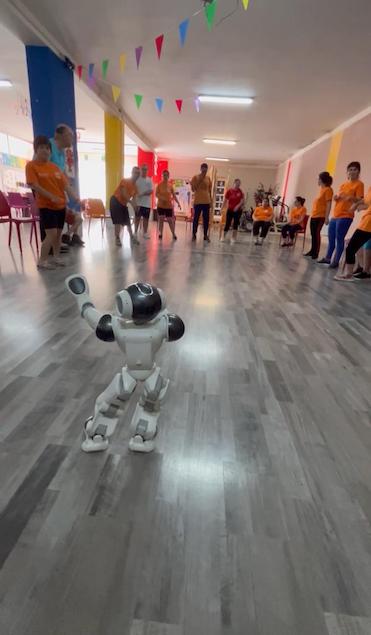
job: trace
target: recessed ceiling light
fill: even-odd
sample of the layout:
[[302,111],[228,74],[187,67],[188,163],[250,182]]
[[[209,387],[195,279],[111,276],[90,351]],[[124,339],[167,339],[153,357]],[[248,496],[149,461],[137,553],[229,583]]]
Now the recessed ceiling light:
[[253,99],[250,97],[243,97],[221,96],[214,96],[202,95],[198,97],[198,98],[201,103],[227,104],[232,105],[249,105],[253,103]]
[[213,161],[225,162],[229,162],[230,160],[231,159],[224,158],[208,157],[206,157],[206,160]]
[[7,87],[12,87],[12,82],[10,80],[4,79],[0,79],[0,88]]
[[236,145],[237,142],[233,140],[221,140],[213,139],[205,138],[207,139],[203,139],[203,142],[207,144],[211,144],[228,145]]

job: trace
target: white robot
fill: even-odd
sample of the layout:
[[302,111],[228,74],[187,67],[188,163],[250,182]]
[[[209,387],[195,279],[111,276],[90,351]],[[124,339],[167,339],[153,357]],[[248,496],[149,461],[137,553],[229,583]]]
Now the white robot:
[[98,397],[95,404],[94,415],[85,422],[82,449],[86,452],[105,451],[118,422],[124,402],[128,400],[135,389],[138,381],[144,382],[144,389],[138,403],[130,427],[132,435],[128,446],[132,451],[143,452],[151,452],[154,448],[154,441],[161,404],[168,388],[169,380],[164,379],[154,361],[155,356],[164,341],[176,341],[184,335],[184,324],[180,317],[169,313],[166,309],[166,299],[163,291],[149,284],[137,282],[116,294],[116,306],[119,315],[99,312],[94,306],[89,296],[89,289],[87,281],[82,275],[72,275],[65,280],[68,291],[75,297],[82,316],[95,331],[99,339],[108,342],[116,342],[125,355],[126,364],[109,385]]

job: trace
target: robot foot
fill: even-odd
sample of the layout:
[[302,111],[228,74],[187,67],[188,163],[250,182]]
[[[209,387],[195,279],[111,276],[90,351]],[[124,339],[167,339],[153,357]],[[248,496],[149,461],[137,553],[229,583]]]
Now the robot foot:
[[154,449],[155,445],[153,440],[144,440],[142,436],[136,435],[130,439],[129,444],[129,448],[132,452],[151,453]]
[[107,438],[101,434],[97,433],[93,436],[89,436],[89,428],[94,417],[90,417],[85,423],[84,428],[84,438],[83,442],[81,446],[82,450],[87,453],[105,451],[108,447],[109,443]]

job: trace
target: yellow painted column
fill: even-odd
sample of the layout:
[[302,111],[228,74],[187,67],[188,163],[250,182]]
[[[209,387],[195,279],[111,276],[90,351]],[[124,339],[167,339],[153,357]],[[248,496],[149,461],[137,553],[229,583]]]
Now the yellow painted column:
[[124,124],[122,120],[107,112],[104,113],[105,132],[105,160],[106,182],[106,204],[108,209],[110,198],[120,181],[123,175],[124,161],[123,157],[124,149],[123,141],[124,139]]
[[326,170],[334,177],[337,164],[337,162],[341,146],[343,135],[343,131],[340,131],[332,135],[329,153],[327,163]]

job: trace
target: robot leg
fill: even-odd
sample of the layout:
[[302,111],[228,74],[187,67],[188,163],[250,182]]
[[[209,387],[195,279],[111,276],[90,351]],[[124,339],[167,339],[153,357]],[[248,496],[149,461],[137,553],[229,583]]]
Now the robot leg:
[[169,384],[169,380],[165,380],[161,375],[160,368],[156,366],[150,377],[145,381],[143,394],[138,403],[130,426],[131,436],[129,447],[132,451],[148,453],[154,449],[154,439],[157,433],[157,422],[160,412],[160,405],[165,397]]
[[108,439],[113,434],[119,419],[123,401],[128,401],[136,386],[136,380],[134,380],[124,367],[121,372],[116,375],[109,385],[98,397],[96,401],[94,415],[85,422],[84,429],[84,440],[81,447],[84,452],[94,452],[106,450],[108,446]]

